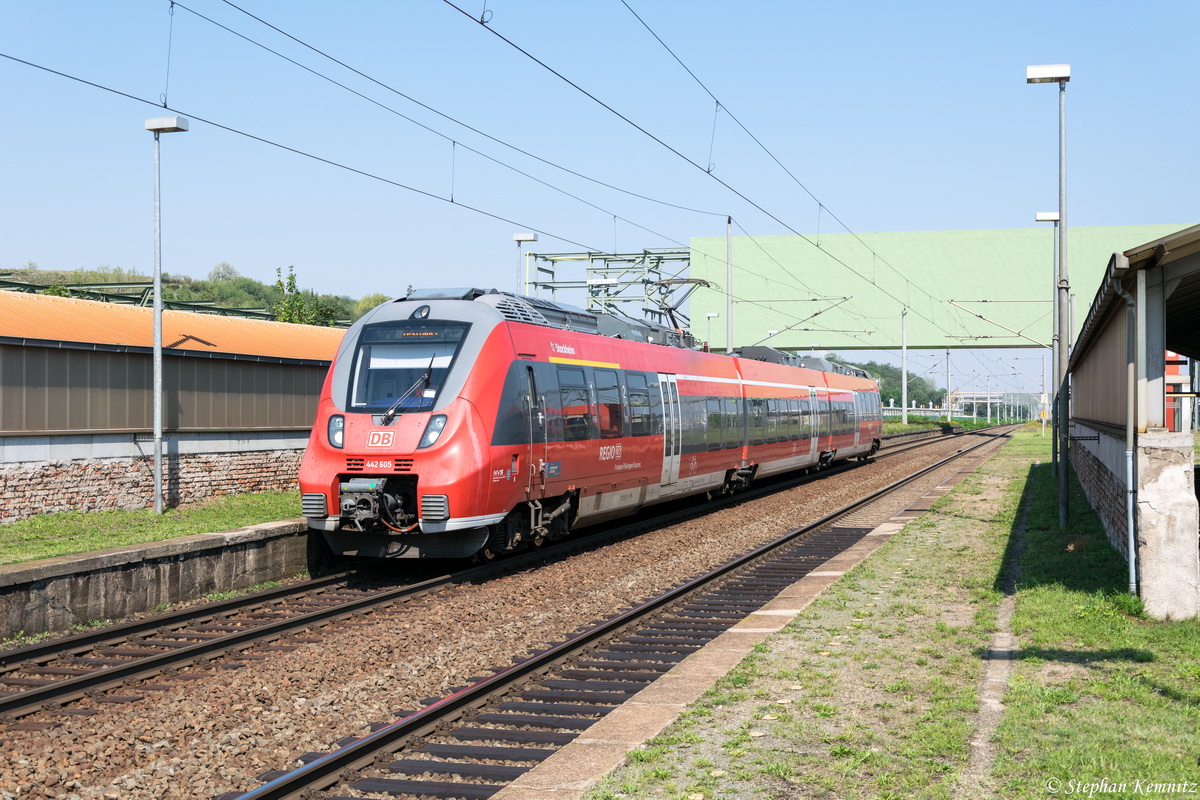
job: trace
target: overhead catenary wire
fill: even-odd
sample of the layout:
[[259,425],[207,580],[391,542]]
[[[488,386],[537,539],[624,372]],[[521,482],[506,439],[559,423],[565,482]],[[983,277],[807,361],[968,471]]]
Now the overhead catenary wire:
[[525,229],[589,250],[600,250],[565,236],[470,205],[451,201],[447,198],[425,190],[320,156],[233,127],[185,110],[170,106],[161,106],[157,103],[144,98],[5,53],[0,52],[1,58],[140,103],[156,106],[236,135],[340,169],[473,212],[489,218]]
[[[537,161],[581,179],[642,200],[688,212],[711,216],[726,217],[726,213],[693,208],[680,204],[655,198],[614,185],[559,164],[481,130],[415,98],[335,57],[278,27],[270,22],[242,8],[229,0],[222,0],[225,4],[305,48],[380,87],[428,111],[487,139]],[[486,22],[473,18],[477,22],[486,26]],[[226,28],[236,35],[251,39]],[[177,3],[194,14],[201,15]],[[203,17],[214,24],[221,24]]]
[[[744,193],[642,126],[572,80],[512,40],[500,33],[492,26],[480,23],[470,14],[450,0],[441,0],[446,4],[571,87],[690,165],[704,173],[751,206],[811,245],[817,246],[811,238],[802,233]],[[861,279],[875,286],[886,295],[899,303],[903,302],[889,291],[879,286],[841,258],[822,249],[831,259]],[[909,303],[904,305],[948,337],[953,335],[934,319],[919,311]],[[918,287],[930,299],[936,301],[935,297],[922,288]],[[906,284],[911,285],[905,278]]]
[[[520,227],[581,248],[590,252],[604,252],[599,248],[527,223],[517,221],[492,212],[450,199],[394,180],[311,153],[241,130],[187,110],[167,105],[164,109],[216,128],[320,163],[374,180],[496,220]],[[161,108],[158,103],[148,99],[5,53],[0,52],[0,58],[136,102]],[[754,301],[745,300],[746,304],[763,305]],[[785,313],[781,316],[796,318],[792,315]]]
[[[260,17],[245,10],[229,0],[222,0],[225,4],[305,48],[407,100],[473,132],[538,161],[594,183],[640,199],[691,212],[712,215],[720,213],[700,210],[660,200],[592,178],[543,158],[491,135],[421,102],[293,35]],[[299,67],[405,119],[434,134],[446,138],[455,146],[463,146],[467,150],[590,207],[624,222],[668,241],[674,241],[672,238],[610,211],[552,184],[443,134],[367,96],[236,31],[184,5],[172,2],[197,16]],[[839,259],[827,254],[870,283],[875,283],[873,278],[867,278]],[[936,322],[917,311],[916,313],[944,332],[951,335]],[[756,241],[757,245],[778,265],[777,261]],[[715,116],[722,110],[721,102],[717,101]],[[739,119],[735,121],[745,129]],[[745,229],[739,224],[739,228],[746,233]],[[449,202],[454,202],[453,193]],[[787,270],[779,265],[786,275]],[[714,138],[716,121],[714,116]],[[808,238],[792,230],[803,238]],[[861,318],[861,313],[856,312],[857,316]]]
[[[727,104],[723,103],[696,74],[631,6],[627,0],[620,0],[623,5],[665,50],[712,99],[716,104],[718,112],[724,111],[741,129],[778,167],[818,205],[817,228],[817,247],[820,241],[820,223],[822,211],[827,214],[845,230],[870,253],[907,282],[903,274],[886,259],[881,256],[852,229],[821,201],[729,108]],[[875,285],[874,275],[869,281]],[[714,119],[714,133],[716,123]]]
[[[453,195],[456,150],[460,147],[476,155],[609,216],[614,216],[639,229],[668,241],[672,241],[670,237],[610,211],[560,187],[537,177],[506,162],[463,143],[365,94],[211,18],[173,0],[173,4],[203,20],[329,83],[450,143],[452,147],[451,182],[450,202],[454,202]],[[654,202],[670,204],[620,189],[574,172],[508,144],[457,121],[443,114],[446,118],[475,132],[549,165],[610,188]],[[250,16],[294,41],[386,88],[383,84],[350,67],[256,17]],[[399,92],[394,93],[436,113],[441,113]],[[694,213],[717,215],[716,212],[705,212],[678,206],[674,207]]]

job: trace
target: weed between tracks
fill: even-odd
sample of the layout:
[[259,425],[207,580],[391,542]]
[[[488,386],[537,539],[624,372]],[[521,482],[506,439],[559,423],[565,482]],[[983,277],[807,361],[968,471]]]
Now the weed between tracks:
[[655,739],[590,793],[593,800],[624,798],[951,798],[957,794],[978,719],[978,688],[1001,597],[1002,561],[1022,507],[1025,545],[1013,627],[1019,641],[991,772],[979,779],[993,797],[1047,797],[1050,785],[1087,794],[1084,784],[1126,783],[1128,789],[1103,796],[1135,796],[1140,784],[1194,781],[1200,746],[1200,622],[1157,624],[1140,618],[1140,603],[1123,593],[1125,568],[1076,487],[1067,534],[1057,530],[1057,479],[1050,477],[1048,438],[1022,431],[1003,451],[812,604],[783,634],[770,639]]

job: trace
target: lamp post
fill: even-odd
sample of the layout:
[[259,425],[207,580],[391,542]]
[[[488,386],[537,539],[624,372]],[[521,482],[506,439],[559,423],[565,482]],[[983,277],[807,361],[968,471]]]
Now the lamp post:
[[1027,83],[1057,83],[1059,87],[1059,201],[1057,229],[1058,255],[1057,284],[1057,304],[1058,362],[1055,374],[1056,404],[1054,417],[1057,424],[1060,462],[1059,477],[1059,527],[1065,527],[1068,515],[1068,487],[1069,395],[1067,383],[1067,371],[1069,332],[1069,290],[1067,242],[1065,118],[1065,87],[1070,78],[1070,64],[1027,66]]
[[146,119],[144,128],[154,133],[154,263],[153,286],[153,430],[154,470],[154,510],[157,515],[163,513],[162,471],[162,442],[163,438],[162,421],[163,370],[162,357],[162,314],[163,310],[161,276],[160,160],[159,133],[184,132],[188,131],[188,121],[185,117],[171,116]]
[[[1057,236],[1060,218],[1059,212],[1037,212],[1035,216],[1035,222],[1052,222],[1055,229],[1054,255],[1052,264],[1053,270],[1052,295],[1056,295],[1058,279],[1058,251]],[[1056,296],[1053,302],[1052,359],[1052,374],[1058,375],[1058,365],[1061,358],[1059,332],[1059,310]],[[1058,416],[1055,400],[1051,399],[1049,408],[1053,411],[1051,415],[1052,445],[1052,474],[1057,476],[1059,467],[1058,444]],[[1049,394],[1051,398],[1057,397],[1057,389],[1051,385]]]
[[706,348],[711,351],[711,326],[713,318],[719,318],[720,314],[717,312],[708,312],[706,315],[707,324],[706,339]]
[[538,233],[528,232],[522,233],[515,233],[513,237],[518,249],[516,294],[520,295],[527,294],[527,282],[523,280],[522,272],[521,253],[523,243],[528,242],[534,242],[538,241]]

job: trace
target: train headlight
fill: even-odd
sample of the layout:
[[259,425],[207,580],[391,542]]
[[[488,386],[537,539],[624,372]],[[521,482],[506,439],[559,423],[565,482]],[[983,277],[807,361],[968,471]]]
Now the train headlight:
[[445,428],[448,418],[444,415],[433,415],[430,419],[423,435],[418,445],[418,449],[430,447],[438,440]]
[[333,415],[329,418],[328,425],[328,440],[333,447],[341,449],[344,445],[344,415]]

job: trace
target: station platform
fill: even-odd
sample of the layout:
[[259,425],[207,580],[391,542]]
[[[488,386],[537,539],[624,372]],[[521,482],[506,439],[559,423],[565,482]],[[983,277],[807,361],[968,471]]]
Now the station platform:
[[197,534],[151,543],[0,566],[0,639],[64,631],[93,621],[119,619],[214,592],[245,588],[306,573],[329,560],[329,550],[309,536],[307,522],[299,518],[216,533]]

